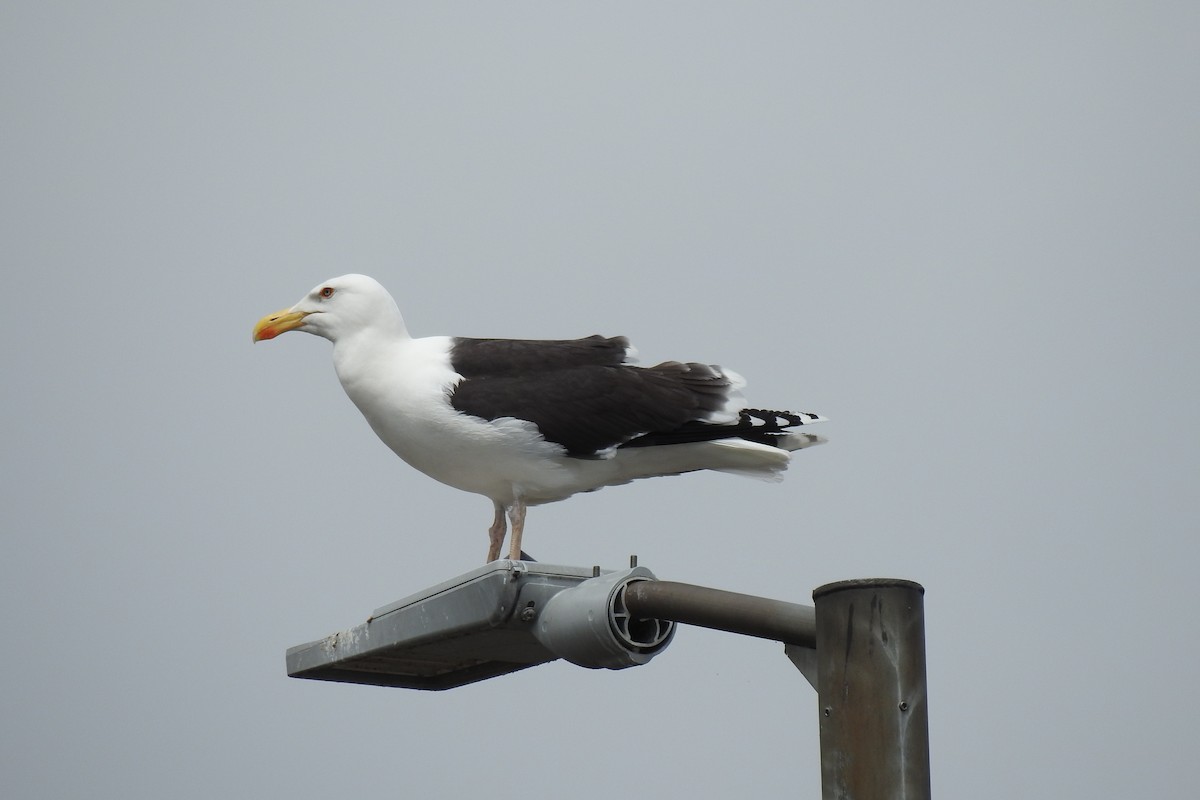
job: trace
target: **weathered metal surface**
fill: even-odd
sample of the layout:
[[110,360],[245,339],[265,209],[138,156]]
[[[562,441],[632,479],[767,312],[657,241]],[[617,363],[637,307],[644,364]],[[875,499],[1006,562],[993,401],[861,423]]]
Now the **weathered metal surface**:
[[927,800],[930,794],[923,588],[914,582],[892,579],[842,581],[820,587],[815,592],[817,667],[823,800]]
[[308,644],[287,649],[287,672],[292,677],[410,688],[440,690],[468,684],[557,659],[531,633],[537,615],[553,594],[590,578],[592,570],[503,560],[492,563],[376,610],[367,622]]
[[291,677],[409,688],[441,690],[497,676],[564,657],[586,667],[615,669],[644,664],[669,644],[673,631],[672,622],[651,625],[630,619],[623,606],[615,608],[626,582],[653,582],[654,574],[642,566],[593,577],[594,569],[505,560],[492,563],[376,610],[366,623],[287,651],[287,671]]
[[630,613],[645,618],[668,620],[783,642],[809,648],[816,646],[816,625],[813,607],[672,581],[647,581],[628,585],[626,589],[625,601]]

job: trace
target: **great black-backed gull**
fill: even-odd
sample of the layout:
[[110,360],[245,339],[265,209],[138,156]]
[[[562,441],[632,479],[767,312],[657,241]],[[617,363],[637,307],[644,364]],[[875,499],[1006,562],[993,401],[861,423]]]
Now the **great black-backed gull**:
[[643,368],[630,364],[634,353],[626,338],[593,336],[574,340],[518,340],[441,337],[411,338],[393,297],[372,277],[350,274],[321,283],[291,308],[264,317],[253,329],[254,342],[296,329],[327,338],[333,343],[333,363],[341,385],[380,439],[407,463],[442,483],[491,498],[495,512],[486,561],[497,560],[506,534],[506,513],[512,527],[510,559],[519,560],[526,507],[561,500],[574,494],[640,479],[706,469],[779,480],[792,451],[824,442],[823,437],[791,429],[824,419],[818,415],[742,408],[742,377],[718,366],[673,361]]

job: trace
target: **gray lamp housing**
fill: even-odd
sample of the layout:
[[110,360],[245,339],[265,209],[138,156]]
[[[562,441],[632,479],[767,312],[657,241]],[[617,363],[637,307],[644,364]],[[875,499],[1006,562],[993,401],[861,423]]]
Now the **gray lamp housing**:
[[575,665],[591,668],[621,669],[646,663],[669,644],[675,633],[675,624],[669,621],[652,619],[640,620],[631,616],[625,601],[626,588],[636,582],[654,580],[653,574],[642,566],[627,570],[611,572],[582,582],[551,597],[544,608],[534,629],[535,637],[552,652]]
[[594,574],[594,569],[550,565],[534,562],[499,560],[376,610],[364,624],[287,650],[287,671],[291,677],[434,690],[448,689],[562,658],[588,668],[620,669],[646,663],[669,644],[674,634],[674,622],[633,618],[625,605],[625,591],[632,583],[657,580],[645,567]]

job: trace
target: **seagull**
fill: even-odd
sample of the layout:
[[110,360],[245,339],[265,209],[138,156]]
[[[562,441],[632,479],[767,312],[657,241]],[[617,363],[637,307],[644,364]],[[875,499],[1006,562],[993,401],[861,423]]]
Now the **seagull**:
[[527,507],[562,500],[574,494],[646,478],[709,470],[779,481],[793,451],[825,442],[822,437],[796,429],[825,419],[817,414],[744,408],[741,391],[746,381],[733,371],[712,365],[671,361],[644,368],[634,363],[636,353],[626,338],[595,336],[570,340],[525,340],[410,336],[396,302],[381,284],[366,275],[349,274],[320,283],[292,307],[263,317],[252,330],[255,343],[295,329],[331,340],[334,368],[344,390],[379,438],[406,463],[443,484],[490,498],[494,507],[486,564],[497,560],[511,523],[509,559],[519,561]]

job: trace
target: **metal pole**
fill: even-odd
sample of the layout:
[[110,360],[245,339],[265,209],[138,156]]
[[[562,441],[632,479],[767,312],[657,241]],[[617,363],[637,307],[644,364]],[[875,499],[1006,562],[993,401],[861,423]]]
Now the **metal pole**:
[[890,579],[867,579],[832,583],[814,590],[823,800],[928,800],[930,793],[923,598],[924,589],[914,581]]
[[627,584],[624,598],[627,609],[635,618],[668,620],[783,642],[809,648],[816,647],[816,622],[813,607],[683,583],[664,581],[638,581]]

